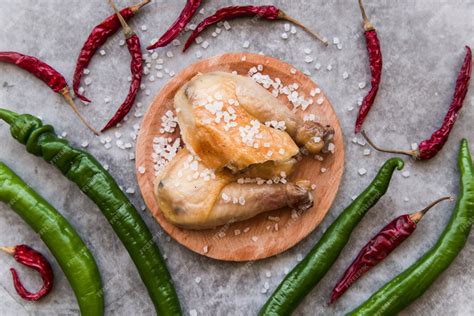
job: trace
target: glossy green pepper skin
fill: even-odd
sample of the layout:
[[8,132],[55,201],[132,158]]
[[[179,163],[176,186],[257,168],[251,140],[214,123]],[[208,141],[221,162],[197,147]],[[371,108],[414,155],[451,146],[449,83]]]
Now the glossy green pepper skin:
[[38,118],[27,114],[20,115],[4,109],[0,109],[0,118],[10,124],[10,130],[13,137],[26,146],[27,152],[39,156],[59,169],[66,177],[72,181],[99,207],[126,248],[135,264],[159,315],[181,315],[181,307],[172,280],[162,256],[149,229],[134,207],[112,177],[93,156],[86,152],[71,146],[67,140],[58,138],[52,126],[43,124]]
[[461,177],[460,195],[458,199],[453,213],[448,224],[435,245],[419,260],[380,289],[365,302],[347,315],[394,315],[398,313],[422,295],[445,269],[450,265],[464,246],[469,235],[474,218],[474,170],[467,140],[462,139],[458,159],[458,164]]
[[348,241],[353,230],[361,220],[369,209],[376,204],[379,199],[386,193],[393,173],[395,169],[401,170],[404,165],[403,159],[393,158],[385,162],[374,179],[371,183],[338,217],[329,227],[325,232],[320,240],[313,248],[310,252],[285,278],[269,299],[258,315],[290,315],[304,298],[317,284],[323,277],[334,263]]
[[54,256],[69,282],[76,296],[82,315],[104,315],[104,304],[100,274],[93,256],[85,244],[68,221],[1,161],[0,163],[0,200],[10,206],[40,237]]

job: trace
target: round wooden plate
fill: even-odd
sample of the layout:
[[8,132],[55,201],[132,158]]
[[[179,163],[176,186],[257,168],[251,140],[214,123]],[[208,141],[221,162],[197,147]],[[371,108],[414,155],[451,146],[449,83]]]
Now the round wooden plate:
[[[299,84],[298,92],[308,98],[312,90],[318,87],[313,81],[290,65],[276,59],[261,55],[244,53],[233,53],[216,56],[189,66],[166,84],[154,99],[147,112],[142,123],[136,149],[136,167],[146,167],[144,174],[137,172],[138,182],[145,202],[153,215],[167,233],[182,245],[196,252],[215,259],[233,261],[246,261],[266,258],[280,253],[292,247],[314,230],[322,220],[330,208],[336,195],[343,174],[344,162],[343,136],[337,116],[323,92],[313,97],[314,103],[305,111],[298,110],[297,114],[302,116],[313,113],[324,123],[332,125],[335,130],[335,153],[327,155],[322,162],[310,157],[306,157],[298,163],[296,170],[290,179],[308,179],[317,186],[313,193],[315,200],[314,206],[305,212],[298,214],[288,209],[283,209],[265,213],[245,221],[206,230],[190,230],[178,228],[167,221],[160,211],[153,191],[154,173],[154,164],[151,156],[153,152],[153,137],[167,135],[160,134],[161,118],[168,109],[174,111],[173,99],[177,90],[199,72],[225,71],[229,72],[236,71],[241,75],[247,75],[250,68],[263,65],[263,73],[274,79],[278,76],[284,85],[295,83]],[[174,139],[180,136],[179,129],[168,136]],[[286,96],[282,95],[281,100],[290,105]],[[269,216],[278,217],[280,221],[270,220]],[[317,102],[321,97],[324,101],[320,106]],[[236,230],[240,230],[240,234],[236,234]]]

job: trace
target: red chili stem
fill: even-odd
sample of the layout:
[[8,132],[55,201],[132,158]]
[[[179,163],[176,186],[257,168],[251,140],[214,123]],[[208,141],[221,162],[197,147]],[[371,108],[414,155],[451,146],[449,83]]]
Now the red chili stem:
[[382,261],[405,240],[414,232],[419,221],[427,211],[442,201],[449,199],[452,200],[452,197],[443,197],[431,203],[421,211],[411,214],[405,214],[396,218],[387,225],[368,242],[361,250],[356,258],[347,269],[341,278],[333,289],[329,304],[331,304],[344,294],[347,290],[353,284],[363,275],[373,267]]
[[42,81],[55,92],[62,96],[80,119],[89,129],[97,135],[99,134],[85,119],[80,113],[69,93],[69,87],[64,77],[59,72],[49,65],[42,61],[32,56],[25,55],[17,52],[0,52],[0,62],[4,62],[12,64],[32,74]]
[[421,210],[412,214],[409,215],[411,220],[415,223],[418,223],[429,210],[439,203],[445,200],[449,200],[452,201],[454,200],[451,196],[447,196],[434,201],[430,204]]
[[363,100],[359,110],[355,125],[355,133],[360,132],[363,124],[369,112],[375,101],[381,80],[383,62],[379,39],[378,38],[377,33],[373,25],[369,21],[366,14],[361,0],[359,0],[359,5],[362,15],[364,23],[364,34],[366,41],[366,45],[369,57],[369,61],[371,73],[371,88]]
[[12,274],[14,286],[19,295],[26,300],[32,301],[36,301],[47,295],[52,290],[54,277],[53,271],[51,266],[47,259],[40,253],[26,245],[20,245],[15,247],[0,247],[1,250],[13,256],[16,261],[39,272],[43,281],[43,285],[39,291],[35,293],[30,292],[23,286],[15,269],[11,268],[10,270]]
[[410,156],[416,159],[418,155],[417,151],[415,150],[395,150],[382,148],[378,146],[372,141],[364,130],[360,132],[362,135],[369,144],[372,147],[378,151],[388,153],[397,154],[401,154]]
[[375,30],[375,28],[371,23],[368,18],[366,14],[365,9],[363,5],[362,0],[358,0],[360,10],[362,15],[363,21],[363,26],[365,31]]
[[[93,29],[84,44],[81,50],[76,63],[76,68],[73,77],[73,89],[76,96],[85,102],[92,102],[86,97],[79,93],[79,87],[84,70],[89,64],[96,51],[105,43],[108,38],[119,30],[121,26],[120,22],[116,14],[112,14]],[[120,12],[124,19],[127,21],[134,16],[137,11],[141,9],[144,5],[148,4],[151,0],[146,0],[121,10]]]
[[184,46],[183,52],[187,50],[192,44],[195,39],[208,27],[221,21],[245,17],[256,17],[268,20],[285,20],[295,24],[311,34],[326,45],[328,45],[327,41],[323,39],[320,35],[310,30],[298,21],[292,18],[276,7],[271,5],[267,6],[235,6],[225,7],[218,10],[212,15],[207,17],[200,23],[189,37]]
[[113,9],[122,27],[123,31],[124,34],[127,39],[131,37],[135,34],[117,8],[113,0],[108,0],[109,3]]
[[318,33],[310,29],[299,21],[292,17],[288,15],[283,11],[279,9],[279,13],[278,18],[282,20],[285,20],[289,22],[298,26],[306,32],[308,33],[324,44],[325,46],[329,45],[328,41],[324,38]]
[[203,0],[188,0],[185,6],[179,16],[166,32],[162,35],[158,41],[151,45],[147,47],[147,50],[151,50],[159,47],[163,47],[167,45],[173,41],[187,25],[195,14],[199,8]]
[[362,134],[369,144],[375,149],[382,152],[409,155],[416,159],[427,160],[432,158],[441,150],[448,139],[451,131],[454,125],[458,115],[462,108],[464,100],[468,90],[472,69],[472,53],[470,48],[466,45],[466,55],[457,79],[454,95],[448,111],[446,114],[441,127],[432,134],[430,138],[421,142],[417,150],[396,150],[380,148],[373,143],[365,132],[362,130]]

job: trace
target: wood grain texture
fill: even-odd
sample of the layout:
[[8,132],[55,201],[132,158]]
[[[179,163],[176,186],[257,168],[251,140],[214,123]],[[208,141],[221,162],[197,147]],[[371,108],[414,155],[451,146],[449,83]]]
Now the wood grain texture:
[[[295,173],[291,176],[289,180],[308,179],[317,186],[313,194],[316,202],[311,209],[292,217],[289,208],[265,213],[245,221],[226,225],[218,228],[198,231],[178,228],[167,221],[160,211],[153,191],[154,173],[154,164],[151,156],[153,152],[153,138],[159,136],[179,137],[179,128],[172,134],[160,134],[161,118],[166,111],[173,110],[173,99],[177,90],[199,72],[204,73],[214,71],[236,71],[241,75],[246,75],[251,67],[263,65],[263,74],[268,74],[272,79],[279,77],[284,85],[299,83],[298,92],[309,98],[310,91],[318,87],[315,83],[299,71],[293,74],[294,70],[291,65],[266,56],[244,53],[232,53],[217,56],[191,65],[182,71],[166,84],[154,99],[143,120],[136,147],[136,168],[143,166],[147,169],[144,174],[137,172],[138,183],[145,202],[150,211],[165,231],[178,242],[193,251],[215,259],[231,261],[245,261],[263,259],[280,253],[290,248],[303,239],[317,227],[329,210],[337,193],[344,169],[344,150],[342,131],[337,117],[329,101],[323,92],[313,98],[314,102],[305,112],[299,110],[297,114],[302,116],[313,113],[324,123],[332,125],[335,130],[334,144],[336,149],[335,154],[326,155],[323,162],[307,157],[298,163]],[[278,230],[274,230],[276,222],[268,220],[269,216],[279,217]],[[316,100],[320,97],[324,97],[324,104],[317,105]],[[281,100],[290,106],[286,96],[282,95]],[[235,235],[234,230],[240,230],[241,235]],[[321,172],[321,168],[326,168],[326,172]],[[208,253],[203,250],[207,245]],[[247,228],[249,232],[243,232]]]

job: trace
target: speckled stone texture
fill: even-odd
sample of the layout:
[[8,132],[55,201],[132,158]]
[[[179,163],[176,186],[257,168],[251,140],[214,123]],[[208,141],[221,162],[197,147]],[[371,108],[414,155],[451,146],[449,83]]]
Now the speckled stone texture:
[[[357,1],[282,1],[271,1],[330,39],[338,37],[343,45],[340,51],[334,44],[326,48],[299,29],[283,41],[284,23],[243,20],[231,22],[232,28],[214,39],[209,31],[202,36],[211,44],[206,50],[196,44],[184,55],[180,53],[182,46],[156,50],[168,70],[177,72],[195,61],[198,50],[205,57],[236,51],[260,52],[283,60],[311,73],[311,77],[324,89],[338,114],[345,134],[346,154],[346,169],[337,199],[325,220],[309,237],[292,249],[278,256],[257,262],[241,263],[218,262],[193,253],[168,238],[146,210],[142,214],[165,254],[186,315],[195,310],[200,315],[254,315],[283,278],[285,268],[291,269],[297,262],[297,258],[305,255],[332,221],[371,180],[379,167],[389,156],[373,152],[368,156],[362,155],[366,147],[352,143],[358,100],[369,88],[360,89],[358,83],[371,81]],[[456,77],[465,54],[464,45],[474,45],[474,0],[381,1],[367,0],[365,4],[369,17],[378,30],[384,57],[383,82],[375,105],[364,126],[377,142],[400,148],[409,148],[410,144],[426,138],[440,123],[451,100]],[[456,159],[459,140],[468,136],[474,149],[473,83],[466,98],[463,110],[444,150],[429,162],[415,162],[406,158],[407,179],[397,172],[388,192],[354,231],[352,238],[331,270],[298,308],[296,315],[340,315],[355,308],[386,282],[410,265],[434,244],[447,222],[455,203],[444,203],[433,209],[420,224],[414,235],[381,264],[361,279],[332,307],[326,305],[332,287],[359,250],[371,236],[395,216],[419,209],[435,198],[448,194],[457,194],[459,189]],[[36,157],[26,154],[24,148],[11,138],[5,125],[0,123],[0,159],[10,166],[69,219],[94,253],[102,274],[105,289],[106,313],[112,315],[150,315],[155,311],[128,255],[97,207],[55,169]],[[0,0],[0,51],[12,50],[34,55],[53,65],[70,80],[78,53],[91,28],[112,12],[106,1]],[[61,98],[32,76],[11,66],[0,65],[0,106],[41,116],[77,145],[88,140],[90,150],[102,162],[110,166],[110,172],[124,188],[137,188],[134,172],[134,162],[129,159],[130,150],[119,150],[115,144],[114,130],[104,135],[112,137],[112,149],[108,150],[82,126]],[[404,311],[403,315],[474,315],[474,234],[471,235],[465,248],[450,267],[422,297]],[[92,85],[86,87],[86,93],[94,102],[88,106],[80,105],[81,110],[96,127],[103,126],[128,91],[129,59],[127,50],[118,44],[124,35],[117,34],[104,45],[105,56],[97,55],[90,64]],[[14,291],[8,266],[16,266],[28,287],[37,288],[41,281],[35,273],[21,267],[6,255],[0,255],[0,315],[68,315],[79,314],[72,290],[57,264],[53,261],[56,277],[55,290],[40,303],[28,303],[20,299]],[[180,11],[185,1],[155,0],[137,15],[131,24],[140,36],[144,45],[163,33]],[[0,245],[29,244],[52,257],[38,237],[6,205],[0,205]],[[152,83],[145,77],[146,89],[140,93],[138,100],[143,106],[134,110],[120,131],[125,142],[131,141],[129,134],[140,120],[134,113],[144,113],[153,96],[170,77],[166,74]],[[205,14],[211,13],[219,6],[249,2],[205,0]],[[144,203],[136,192],[130,196],[139,210]],[[311,48],[312,63],[305,63],[305,48]],[[121,8],[134,2],[129,1],[116,1]],[[369,170],[365,176],[357,175],[360,167]],[[249,49],[242,48],[246,39],[251,43]],[[168,51],[175,53],[173,58],[165,57]],[[314,67],[316,63],[323,65],[318,72]],[[204,15],[198,14],[194,21],[199,21]],[[343,79],[343,72],[350,74],[347,80]],[[103,102],[106,97],[112,98],[110,103]]]

